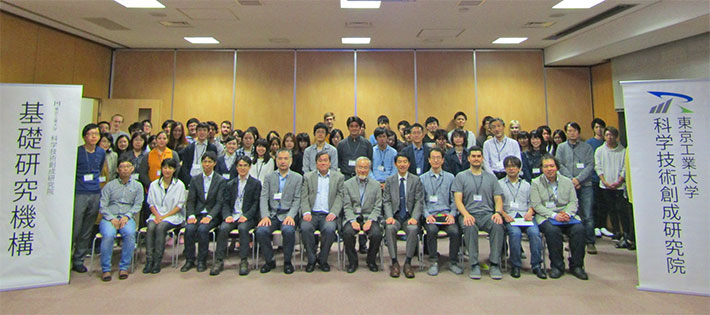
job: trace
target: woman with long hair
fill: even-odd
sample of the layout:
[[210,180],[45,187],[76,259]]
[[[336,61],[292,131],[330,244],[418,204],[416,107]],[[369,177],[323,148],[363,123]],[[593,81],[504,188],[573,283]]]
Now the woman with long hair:
[[524,162],[523,167],[523,179],[529,182],[542,174],[541,161],[542,157],[546,154],[545,148],[547,144],[539,129],[530,132],[530,149],[522,153]]
[[169,141],[167,146],[172,150],[180,152],[186,147],[189,143],[185,135],[185,129],[182,123],[176,121],[171,124]]
[[[338,143],[344,139],[344,136],[342,131],[341,130],[336,128],[336,129],[331,130],[329,139],[329,143],[335,147],[337,148]],[[310,140],[309,143],[306,147],[310,146]]]
[[242,133],[242,146],[237,151],[237,157],[243,156],[245,155],[253,159],[255,155],[254,143],[259,137],[258,130],[254,127],[250,127]]
[[104,185],[114,179],[117,175],[117,165],[118,155],[115,151],[113,144],[113,136],[109,133],[102,133],[98,143],[98,146],[105,150],[106,154],[104,167],[103,168],[99,179],[100,185],[103,188]]
[[116,140],[115,145],[116,151],[115,149],[116,155],[120,157],[124,153],[130,150],[129,145],[129,136],[125,134],[120,134]]
[[[162,161],[166,159],[175,159],[179,163],[180,161],[179,154],[175,151],[167,147],[168,139],[167,133],[164,131],[160,131],[156,136],[156,145],[147,155],[143,160],[140,166],[140,173],[139,177],[144,186],[148,188],[150,184],[161,176],[161,169]],[[179,174],[180,165],[175,172]]]
[[264,180],[268,174],[272,173],[275,169],[275,165],[273,160],[268,152],[269,143],[265,139],[260,139],[256,141],[255,148],[255,155],[253,159],[253,165],[250,170],[249,174],[253,177],[257,179],[264,185]]
[[284,135],[282,142],[282,147],[287,149],[291,151],[292,155],[292,163],[289,169],[302,175],[303,152],[302,152],[297,144],[296,136],[293,133],[289,132]]

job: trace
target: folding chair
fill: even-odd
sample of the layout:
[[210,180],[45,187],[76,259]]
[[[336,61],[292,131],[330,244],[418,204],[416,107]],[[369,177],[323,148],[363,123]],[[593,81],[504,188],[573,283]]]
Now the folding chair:
[[[341,239],[340,234],[338,229],[336,229],[335,233],[336,237],[337,249],[337,265],[340,266],[342,265],[341,260]],[[299,269],[303,269],[304,253],[305,252],[304,245],[302,239],[302,237],[299,237],[300,255]],[[321,234],[320,230],[315,230],[314,235],[319,238]]]
[[[257,268],[257,266],[255,262],[256,248],[255,230],[254,228],[250,229],[248,233],[250,234],[252,243],[253,245],[251,252],[252,252],[252,262],[254,262],[253,269]],[[230,232],[230,238],[234,239],[239,237],[239,232],[238,228],[236,228],[231,231]],[[241,244],[240,242],[240,246],[249,246],[249,244]],[[230,248],[228,245],[227,249],[227,253],[229,253]]]
[[[215,232],[218,227],[219,226],[217,226],[210,229],[209,234],[210,234],[212,239],[210,243],[215,243],[216,241],[216,232]],[[180,228],[176,241],[179,245],[179,241],[187,229],[184,226]],[[174,246],[175,258],[175,266],[177,269],[178,263],[178,256],[177,251],[178,245]],[[213,260],[212,262],[213,266],[216,261],[216,244],[215,247],[215,251],[212,251]],[[208,242],[208,246],[209,248],[209,244]]]
[[[97,240],[101,240],[103,237],[101,233],[100,232],[95,234],[95,236],[92,241],[92,245],[90,257],[89,270],[88,275],[91,276],[93,272],[93,268],[94,264],[95,248]],[[129,272],[133,273],[135,265],[135,249],[133,255],[134,256],[132,260],[131,261],[131,271]],[[118,231],[114,240],[114,245],[115,247],[115,242],[123,237],[122,236]]]

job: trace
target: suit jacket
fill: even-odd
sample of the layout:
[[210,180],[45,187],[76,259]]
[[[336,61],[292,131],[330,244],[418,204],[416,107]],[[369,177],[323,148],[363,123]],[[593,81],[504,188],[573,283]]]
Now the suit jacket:
[[[340,216],[343,206],[343,195],[344,175],[337,171],[330,170],[328,202],[329,212],[337,216]],[[300,210],[302,215],[308,212],[311,212],[316,200],[316,196],[318,187],[318,170],[307,172],[303,177],[303,182],[301,192],[301,205]]]
[[[558,173],[557,176],[558,185],[557,192],[558,197],[555,200],[553,188],[548,183],[544,174],[532,180],[530,195],[530,206],[533,207],[536,213],[535,218],[539,224],[561,211],[565,212],[576,219],[580,220],[580,217],[576,215],[578,208],[578,202],[574,185],[570,179]],[[550,208],[546,207],[546,201],[555,201],[555,208]]]
[[204,209],[208,210],[208,215],[210,215],[213,219],[217,219],[221,212],[223,204],[223,191],[226,181],[220,175],[213,172],[212,178],[207,196],[207,198],[204,197],[204,179],[203,181],[204,172],[193,177],[194,185],[190,185],[186,202],[186,216],[197,215]]
[[225,156],[223,155],[219,157],[218,156],[217,162],[214,169],[218,174],[223,175],[226,173],[229,174],[229,180],[238,177],[237,169],[236,165],[232,165],[231,170],[230,168],[228,172],[227,170],[227,166],[225,160]]
[[[261,183],[256,179],[250,176],[249,175],[246,184],[244,188],[244,192],[242,204],[242,216],[246,217],[249,220],[256,220],[259,208],[261,189]],[[236,200],[240,192],[238,191],[239,183],[239,177],[238,175],[226,182],[223,192],[223,199],[224,203],[222,207],[222,219],[229,217],[227,216],[232,216]]]
[[[183,181],[186,187],[189,187],[192,177],[190,174],[191,169],[194,162],[195,142],[191,143],[181,151],[179,152],[179,156],[181,157],[183,162],[179,172],[178,178]],[[211,151],[217,154],[217,149],[215,145],[208,142],[207,146],[206,151]]]
[[[279,180],[280,172],[277,170],[267,175],[262,186],[260,201],[260,212],[262,218],[275,216],[282,221],[288,216],[295,219],[299,211],[301,203],[302,176],[295,172],[289,170],[280,201],[273,198],[275,194],[279,192]],[[288,211],[278,212],[279,202],[282,209],[288,209]]]
[[361,204],[359,186],[357,177],[353,177],[343,183],[344,191],[343,198],[344,223],[348,223],[354,221],[358,216],[355,212],[355,208],[360,207],[363,217],[367,220],[378,222],[382,214],[382,191],[378,182],[372,178],[368,178],[368,180],[363,198]]
[[[423,186],[418,176],[408,173],[406,180],[406,208],[412,218],[419,220],[422,213],[424,196]],[[383,206],[386,219],[393,217],[399,208],[399,174],[394,174],[386,179],[383,196]]]
[[445,161],[442,168],[446,171],[450,173],[455,176],[461,171],[469,169],[470,167],[468,160],[467,150],[463,149],[461,162],[460,162],[456,153],[455,149],[452,148],[447,151],[444,157]]
[[[414,147],[413,143],[405,147],[400,151],[408,157],[410,162],[410,166],[408,170],[412,174],[417,174],[416,169],[417,167],[415,162]],[[421,175],[422,174],[430,170],[430,165],[428,161],[428,157],[430,149],[428,146],[423,144],[422,147],[423,153],[424,167],[421,171]]]

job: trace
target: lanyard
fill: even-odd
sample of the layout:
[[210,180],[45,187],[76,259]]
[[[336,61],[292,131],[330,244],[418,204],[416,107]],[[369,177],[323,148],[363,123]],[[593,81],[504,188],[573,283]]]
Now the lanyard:
[[517,196],[519,192],[521,185],[521,183],[519,179],[518,181],[516,190],[514,195],[512,191],[512,186],[509,181],[506,181],[506,185],[510,193],[513,197],[513,200],[511,201],[517,201]]
[[497,152],[498,160],[501,161],[500,155],[503,150],[504,150],[506,145],[507,145],[507,140],[504,136],[503,143],[503,144],[501,148],[499,150],[498,145],[496,138],[495,140],[494,138],[494,142],[495,148]]
[[[351,143],[348,144],[348,148],[352,151],[349,153],[351,153],[355,156],[357,155],[357,151],[358,151],[361,144],[361,142],[356,140],[352,140]],[[355,150],[352,150],[352,142],[353,142],[356,141],[358,142],[356,147]],[[349,138],[352,139],[352,137]]]
[[482,185],[483,178],[483,174],[482,174],[477,177],[480,177],[480,180],[478,185],[476,185],[476,180],[475,182],[476,176],[477,175],[473,175],[473,181],[475,189],[475,195],[479,195],[480,189]]
[[380,165],[383,166],[384,166],[385,162],[384,161],[386,154],[386,148],[385,151],[379,150],[379,147],[377,150],[380,156]]
[[[434,195],[438,194],[437,193],[440,189],[443,183],[443,175],[439,174],[438,178],[431,182],[432,194]],[[434,181],[438,183],[438,184],[435,188]],[[432,174],[431,176],[436,178],[432,172]]]
[[[544,185],[547,191],[548,195],[548,201],[556,201],[557,199],[557,188],[554,186],[548,184],[548,182],[547,178],[544,178],[545,182],[544,181]],[[552,188],[553,192],[553,194],[550,194],[550,188]],[[559,184],[559,182],[557,185],[558,188]]]
[[[171,181],[168,187],[164,188],[164,191],[161,202],[161,207],[165,208],[165,199],[167,198],[168,192],[173,185],[174,180],[172,178]],[[164,183],[161,178],[160,185],[161,188],[164,184]],[[169,212],[169,210],[165,212]]]
[[93,169],[89,159],[89,155],[85,148],[84,149],[86,160],[87,165],[89,169],[89,173],[92,173],[93,175]]
[[[193,163],[195,165],[200,164],[200,160],[202,156],[205,152],[207,148],[207,144],[200,144],[196,142],[195,141],[195,145]],[[198,155],[198,146],[202,147],[203,145],[204,147],[200,153]]]
[[[362,181],[359,183],[357,184],[364,183],[364,185],[361,190],[359,186],[358,184],[358,188],[360,189],[360,206],[362,207],[365,194],[365,193],[367,186],[367,179],[365,179],[363,183]],[[359,178],[358,181],[360,181]]]

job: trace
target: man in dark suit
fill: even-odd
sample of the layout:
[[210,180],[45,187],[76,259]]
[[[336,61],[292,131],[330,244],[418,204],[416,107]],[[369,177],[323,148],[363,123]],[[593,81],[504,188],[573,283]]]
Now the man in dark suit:
[[[207,152],[214,152],[217,157],[217,149],[214,144],[209,143],[207,139],[209,131],[209,125],[206,123],[199,123],[197,126],[197,139],[183,150],[178,154],[182,159],[183,163],[180,169],[178,178],[189,188],[192,177],[198,175],[202,172],[201,157]],[[217,160],[215,157],[215,164]]]
[[199,243],[199,251],[197,257],[197,271],[202,272],[207,269],[206,262],[208,251],[210,231],[220,222],[220,215],[223,202],[223,191],[226,181],[220,176],[213,171],[217,158],[216,153],[208,151],[201,156],[201,173],[192,178],[194,185],[190,185],[186,202],[186,206],[187,224],[185,230],[185,244],[184,255],[186,258],[186,264],[181,268],[181,272],[186,272],[195,266],[195,238]]
[[297,216],[299,212],[301,194],[302,178],[300,174],[289,170],[292,160],[291,151],[283,148],[276,152],[276,161],[278,170],[267,175],[262,186],[260,201],[260,208],[261,218],[256,231],[256,239],[264,255],[265,263],[260,270],[261,273],[267,273],[276,266],[273,258],[272,235],[275,230],[281,229],[283,240],[284,264],[284,273],[289,274],[294,273],[294,268],[291,262],[295,241],[295,229]]
[[355,272],[358,266],[358,259],[355,247],[355,237],[361,230],[370,238],[370,244],[367,254],[367,264],[370,271],[375,272],[380,271],[376,263],[376,259],[382,239],[382,229],[380,224],[380,220],[382,212],[382,192],[379,182],[368,176],[370,171],[371,161],[366,157],[359,157],[356,161],[356,176],[348,180],[344,184],[344,207],[343,236],[345,248],[345,253],[348,257],[349,263],[347,267],[347,272],[351,273]]
[[223,261],[225,257],[227,246],[227,240],[232,230],[238,227],[240,248],[239,252],[241,260],[239,271],[239,275],[247,275],[249,271],[248,258],[249,254],[250,230],[255,226],[257,218],[259,206],[259,200],[261,192],[261,183],[253,177],[249,176],[249,172],[251,164],[251,159],[246,156],[237,157],[236,168],[238,173],[238,177],[233,178],[226,183],[223,196],[222,216],[225,220],[220,224],[219,233],[217,238],[216,257],[216,262],[210,271],[210,275],[217,275],[223,270],[224,265]]
[[[331,163],[328,152],[322,151],[317,153],[315,157],[316,165],[316,170],[304,174],[301,195],[301,212],[302,216],[301,227],[302,238],[304,242],[308,259],[305,271],[310,272],[314,271],[317,262],[321,270],[326,272],[330,270],[328,258],[331,246],[336,237],[335,233],[337,228],[336,219],[341,213],[343,205],[343,190],[344,176],[337,171],[330,170]],[[321,247],[317,260],[316,258],[315,237],[314,233],[317,228],[321,233]]]
[[400,268],[397,258],[397,231],[401,229],[405,231],[407,239],[406,244],[406,260],[403,267],[404,274],[408,278],[414,278],[414,271],[411,265],[411,260],[414,254],[418,244],[419,220],[422,213],[424,193],[423,187],[419,177],[408,172],[410,165],[409,157],[400,152],[395,158],[395,163],[398,173],[387,178],[385,182],[383,197],[383,205],[386,221],[386,228],[385,235],[392,263],[390,274],[391,277],[399,277],[400,273]]
[[408,172],[418,176],[430,170],[430,165],[428,161],[428,157],[430,149],[429,147],[423,144],[424,130],[423,125],[416,123],[411,126],[410,135],[412,143],[403,148],[400,152],[407,157],[410,163],[409,164]]

